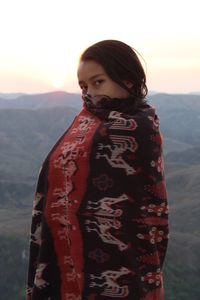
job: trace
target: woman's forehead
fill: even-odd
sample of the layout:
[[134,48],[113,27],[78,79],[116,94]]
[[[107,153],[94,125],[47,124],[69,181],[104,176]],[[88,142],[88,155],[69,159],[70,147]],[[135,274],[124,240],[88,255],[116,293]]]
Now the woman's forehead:
[[106,73],[103,67],[98,63],[94,61],[90,60],[86,61],[81,61],[78,68],[77,74],[79,81],[90,80],[95,79],[93,78],[101,75],[105,75]]

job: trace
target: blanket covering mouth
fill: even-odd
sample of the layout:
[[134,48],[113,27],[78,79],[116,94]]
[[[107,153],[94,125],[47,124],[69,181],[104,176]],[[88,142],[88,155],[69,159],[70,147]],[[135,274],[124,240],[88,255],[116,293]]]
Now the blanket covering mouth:
[[168,240],[168,211],[166,189],[164,177],[163,150],[163,144],[162,135],[159,128],[159,118],[156,114],[154,108],[147,104],[133,107],[133,99],[109,99],[105,96],[93,98],[83,97],[83,107],[70,126],[54,146],[43,163],[39,175],[33,207],[30,241],[30,253],[26,300],[109,300],[113,299],[136,300],[164,300],[162,269],[166,253]]

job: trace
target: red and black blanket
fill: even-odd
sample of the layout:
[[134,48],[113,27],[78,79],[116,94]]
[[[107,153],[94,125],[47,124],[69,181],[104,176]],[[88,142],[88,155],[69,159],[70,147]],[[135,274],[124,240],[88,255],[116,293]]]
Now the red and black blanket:
[[111,299],[138,300],[164,300],[162,269],[167,247],[168,235],[168,212],[165,181],[164,180],[162,136],[159,127],[159,118],[155,113],[155,109],[147,105],[130,114],[118,103],[111,102],[99,108],[85,104],[68,129],[59,140],[48,155],[42,166],[39,176],[32,214],[32,223],[30,243],[30,257],[28,275],[27,300],[107,300]]

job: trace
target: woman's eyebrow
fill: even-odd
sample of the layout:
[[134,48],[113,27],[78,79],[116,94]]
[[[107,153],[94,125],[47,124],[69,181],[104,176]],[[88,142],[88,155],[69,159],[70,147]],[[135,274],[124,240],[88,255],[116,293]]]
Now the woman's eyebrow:
[[97,74],[89,78],[89,80],[92,80],[99,76],[104,75],[103,73],[98,73],[100,74]]
[[[94,75],[89,78],[90,81],[94,79],[99,76],[104,75],[104,73],[101,73]],[[79,84],[84,83],[84,81],[79,81]]]

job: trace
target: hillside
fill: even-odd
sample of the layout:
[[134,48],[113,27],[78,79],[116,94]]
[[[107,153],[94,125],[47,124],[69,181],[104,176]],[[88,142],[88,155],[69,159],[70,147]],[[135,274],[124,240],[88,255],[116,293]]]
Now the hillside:
[[67,107],[80,108],[82,102],[80,94],[73,94],[65,92],[56,92],[46,93],[29,95],[27,94],[19,94],[12,97],[12,95],[8,95],[8,97],[6,97],[0,94],[0,109],[29,109],[33,110],[37,109],[57,107],[63,107],[63,106]]
[[[23,257],[28,257],[27,238],[30,230],[31,212],[34,191],[40,166],[46,155],[60,136],[68,127],[81,106],[80,95],[74,95],[61,92],[33,95],[20,95],[14,99],[0,99],[0,184],[0,238],[4,243],[1,249],[0,267],[4,266],[7,255],[5,251],[10,251],[10,255],[14,255],[12,248],[18,238],[17,246],[19,253],[25,253]],[[200,222],[199,218],[200,212],[199,200],[200,188],[199,180],[200,168],[200,95],[180,95],[154,94],[149,97],[149,102],[156,107],[161,120],[161,127],[164,139],[165,167],[165,172],[170,210],[170,229],[171,235],[165,269],[166,300],[200,300],[200,269],[199,265],[200,257]],[[14,300],[11,291],[7,293],[0,282],[0,293],[4,295],[3,300]],[[23,281],[25,278],[16,282],[18,296],[17,300],[22,300]],[[17,260],[13,258],[13,263],[16,268]],[[22,264],[26,268],[27,258]],[[10,263],[8,265],[9,272],[12,272]]]

